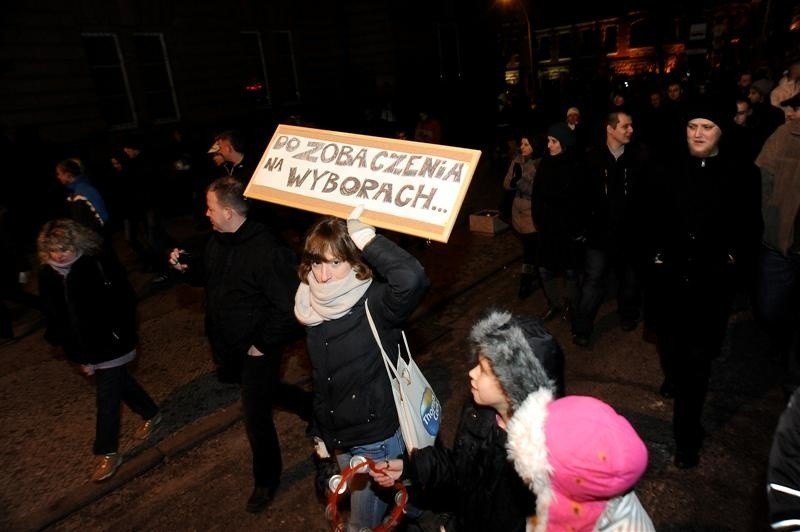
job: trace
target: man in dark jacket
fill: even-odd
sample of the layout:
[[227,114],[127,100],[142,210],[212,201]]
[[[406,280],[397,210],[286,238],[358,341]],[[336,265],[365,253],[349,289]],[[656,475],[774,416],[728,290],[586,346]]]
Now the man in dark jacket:
[[[261,224],[247,218],[249,204],[243,196],[244,184],[233,177],[222,177],[213,182],[207,190],[207,215],[215,232],[207,244],[203,260],[203,270],[206,289],[206,330],[221,381],[240,383],[246,428],[253,456],[254,489],[245,509],[253,514],[263,511],[274,497],[280,478],[282,463],[278,439],[272,416],[272,407],[278,386],[282,351],[286,343],[298,337],[300,329],[293,315],[294,297],[298,284],[296,259],[292,251],[283,245]],[[181,250],[175,248],[169,256],[174,269],[185,271],[191,268],[181,262]]]
[[608,114],[606,121],[606,143],[589,152],[588,161],[587,207],[588,211],[584,268],[584,277],[581,296],[577,305],[572,325],[573,343],[583,347],[588,347],[595,317],[604,298],[608,275],[613,269],[618,281],[617,301],[621,327],[625,331],[631,331],[636,328],[639,315],[639,294],[636,270],[635,252],[639,249],[637,233],[640,224],[641,206],[641,190],[646,172],[646,156],[643,149],[631,141],[633,130],[632,116],[625,112],[617,111]]

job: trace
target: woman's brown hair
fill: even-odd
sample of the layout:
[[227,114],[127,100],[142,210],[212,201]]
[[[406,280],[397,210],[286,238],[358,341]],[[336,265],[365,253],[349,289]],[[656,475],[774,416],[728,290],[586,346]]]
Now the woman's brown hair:
[[327,254],[338,260],[348,262],[355,272],[357,279],[362,280],[372,277],[372,272],[370,268],[362,259],[360,251],[350,237],[347,231],[346,222],[338,218],[328,217],[320,220],[311,227],[306,235],[304,247],[298,271],[301,282],[306,283],[313,263],[324,262]]

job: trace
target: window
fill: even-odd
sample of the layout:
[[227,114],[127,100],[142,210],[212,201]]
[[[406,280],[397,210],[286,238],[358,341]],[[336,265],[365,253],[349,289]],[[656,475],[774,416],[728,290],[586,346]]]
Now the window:
[[678,31],[678,26],[675,20],[671,18],[667,18],[662,21],[662,42],[666,44],[674,44],[680,42]]
[[267,52],[267,63],[270,74],[271,90],[271,102],[276,103],[296,103],[300,101],[300,96],[293,48],[291,31],[271,31]]
[[604,49],[606,53],[616,53],[618,48],[617,41],[617,26],[613,25],[614,26],[608,26],[605,28],[604,39]]
[[558,55],[559,59],[565,59],[569,58],[573,56],[573,41],[571,33],[561,33],[558,37]]
[[96,89],[101,114],[110,128],[115,129],[135,126],[137,120],[127,75],[116,35],[114,34],[87,33],[81,35],[90,73]]
[[438,50],[439,60],[439,80],[454,79],[462,79],[463,75],[461,60],[461,56],[459,30],[456,23],[438,23],[437,27]]
[[633,23],[630,28],[630,47],[635,48],[639,47],[654,46],[656,37],[657,29],[652,19],[643,19]]
[[551,41],[549,37],[541,37],[539,40],[539,44],[537,48],[537,56],[540,61],[549,61],[551,58]]
[[594,54],[596,48],[595,43],[595,34],[594,30],[590,28],[591,29],[585,29],[581,31],[581,44],[580,42],[581,50],[581,55],[586,56],[590,56]]
[[242,31],[243,60],[245,71],[245,76],[243,82],[243,88],[246,98],[256,105],[271,105],[271,96],[268,85],[266,64],[263,49],[261,34],[259,31]]
[[175,121],[180,119],[170,66],[167,57],[163,34],[159,33],[136,33],[133,37],[142,85],[144,92],[144,103],[152,119],[155,123]]

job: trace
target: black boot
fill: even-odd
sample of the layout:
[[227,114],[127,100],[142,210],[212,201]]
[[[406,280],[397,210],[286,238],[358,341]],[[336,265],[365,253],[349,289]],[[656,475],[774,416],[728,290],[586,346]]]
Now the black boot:
[[533,292],[534,288],[533,284],[534,282],[534,278],[532,274],[526,273],[522,273],[520,279],[520,283],[519,287],[518,294],[519,299],[523,300],[530,296]]

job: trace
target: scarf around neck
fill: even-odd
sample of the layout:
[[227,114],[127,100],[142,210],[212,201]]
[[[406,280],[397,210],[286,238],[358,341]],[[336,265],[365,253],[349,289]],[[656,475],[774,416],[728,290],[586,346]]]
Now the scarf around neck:
[[62,262],[60,263],[55,261],[49,260],[47,261],[50,267],[51,267],[59,274],[65,278],[69,273],[73,264],[83,255],[79,253],[70,261]]
[[373,279],[357,280],[355,271],[351,270],[348,276],[340,280],[324,283],[318,283],[311,271],[308,275],[306,283],[301,283],[296,294],[294,312],[298,320],[305,326],[315,326],[325,321],[335,320],[347,314],[366,292]]

